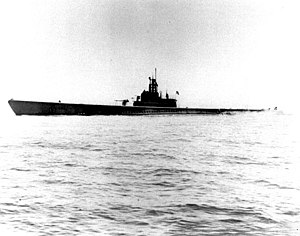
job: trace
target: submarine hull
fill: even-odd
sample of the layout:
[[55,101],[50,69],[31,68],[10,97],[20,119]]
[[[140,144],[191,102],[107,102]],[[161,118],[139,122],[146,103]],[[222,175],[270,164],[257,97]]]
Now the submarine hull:
[[16,115],[33,115],[37,116],[66,115],[80,115],[84,116],[101,115],[150,115],[183,114],[225,114],[233,112],[256,112],[265,111],[262,109],[228,109],[220,108],[222,109],[206,108],[185,108],[163,107],[137,106],[122,106],[104,105],[82,104],[44,102],[30,101],[12,100],[7,101]]

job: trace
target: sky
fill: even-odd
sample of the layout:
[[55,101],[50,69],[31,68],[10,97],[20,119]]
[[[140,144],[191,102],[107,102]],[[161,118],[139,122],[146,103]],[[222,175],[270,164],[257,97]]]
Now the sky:
[[160,89],[164,94],[167,90],[170,96],[175,96],[175,90],[181,94],[176,96],[180,107],[249,108],[265,108],[278,106],[283,109],[290,109],[298,106],[299,97],[300,17],[300,3],[296,0],[245,0],[241,1],[229,0],[180,0],[147,0],[143,1],[133,0],[42,0],[12,0],[0,2],[0,60],[1,66],[0,107],[2,111],[10,109],[6,102],[10,99],[61,102],[103,104],[115,104],[114,99],[131,99],[148,87],[148,77],[152,75],[157,67],[157,81]]

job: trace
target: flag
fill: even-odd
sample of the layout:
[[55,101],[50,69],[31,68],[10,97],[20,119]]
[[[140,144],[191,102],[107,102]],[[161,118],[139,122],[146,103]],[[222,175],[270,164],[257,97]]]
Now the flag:
[[176,91],[176,94],[179,95],[179,93],[180,92]]

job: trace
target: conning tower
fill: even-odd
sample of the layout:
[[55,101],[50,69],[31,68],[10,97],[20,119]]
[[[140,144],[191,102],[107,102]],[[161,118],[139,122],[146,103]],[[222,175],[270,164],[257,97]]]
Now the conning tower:
[[136,101],[134,101],[133,105],[136,106],[144,106],[163,107],[177,107],[177,103],[176,105],[177,100],[175,99],[169,98],[169,96],[166,92],[166,98],[162,98],[162,94],[160,93],[159,95],[158,90],[158,85],[156,79],[156,67],[155,70],[155,77],[153,78],[149,77],[149,87],[148,91],[143,91],[139,97],[138,95]]

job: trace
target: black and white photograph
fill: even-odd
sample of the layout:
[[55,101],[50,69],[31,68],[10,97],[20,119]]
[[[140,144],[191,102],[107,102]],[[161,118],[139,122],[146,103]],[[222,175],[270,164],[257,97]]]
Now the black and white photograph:
[[251,236],[300,236],[300,82],[300,1],[296,0],[22,0],[5,0],[0,3],[0,235],[20,236],[87,235],[122,236],[219,236],[228,235]]

